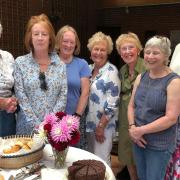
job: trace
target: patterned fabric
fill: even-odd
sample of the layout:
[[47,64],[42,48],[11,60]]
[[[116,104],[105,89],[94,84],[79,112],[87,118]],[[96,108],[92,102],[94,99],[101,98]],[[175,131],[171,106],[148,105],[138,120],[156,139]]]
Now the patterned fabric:
[[165,180],[179,180],[180,178],[180,118],[179,116],[179,121],[177,135],[177,147],[174,153],[173,154],[171,159],[168,165],[166,172]]
[[86,113],[84,113],[80,119],[80,124],[79,128],[80,134],[80,140],[75,146],[75,147],[85,150],[87,150],[87,144],[86,129]]
[[12,96],[12,88],[14,84],[14,79],[12,73],[13,75],[14,65],[14,59],[12,55],[10,53],[6,51],[0,50],[0,97],[8,97]]
[[15,84],[15,94],[18,99],[20,107],[20,111],[18,112],[17,121],[17,134],[30,134],[35,126],[40,124],[42,122],[45,115],[51,112],[63,111],[65,110],[67,93],[67,85],[66,68],[64,64],[60,60],[56,53],[51,53],[49,56],[51,62],[45,74],[45,80],[48,88],[46,91],[41,89],[39,76],[40,70],[39,66],[34,59],[31,52],[30,54],[25,55],[17,58],[15,62],[15,70],[14,74]]
[[[14,84],[13,72],[14,68],[14,59],[12,55],[8,52],[6,51],[0,50],[0,97],[11,97],[13,93],[12,92],[12,91]],[[4,110],[0,110],[0,137],[2,137],[10,135],[14,135],[16,131],[16,127],[15,114],[13,113],[8,113]]]
[[[90,93],[89,97],[88,110],[87,119],[86,117],[87,124],[86,131],[89,132],[93,132],[95,129],[100,120],[102,115],[104,114],[108,117],[109,121],[108,125],[106,126],[107,130],[109,128],[115,128],[115,121],[117,121],[118,115],[118,105],[119,101],[120,85],[120,81],[118,76],[118,72],[115,66],[108,62],[99,70],[99,74],[96,75],[96,77],[90,79],[91,81]],[[94,64],[90,66],[91,70],[95,69],[94,68]]]
[[[176,78],[179,78],[178,75],[172,72],[165,76],[161,78],[152,79],[149,75],[149,71],[144,72],[146,73],[142,73],[140,82],[138,87],[137,88],[134,98],[134,109],[135,107],[134,113],[136,126],[139,126],[149,124],[159,118],[165,116],[166,107],[167,99],[167,87],[172,80]],[[172,126],[165,130],[158,132],[153,133],[145,134],[143,136],[147,143],[146,148],[157,150],[166,150],[171,146],[175,146],[176,132],[177,125],[172,125]]]
[[175,152],[174,152],[170,162],[169,161],[169,165],[166,172],[165,180],[179,180],[180,178],[180,143],[178,147],[177,147]]

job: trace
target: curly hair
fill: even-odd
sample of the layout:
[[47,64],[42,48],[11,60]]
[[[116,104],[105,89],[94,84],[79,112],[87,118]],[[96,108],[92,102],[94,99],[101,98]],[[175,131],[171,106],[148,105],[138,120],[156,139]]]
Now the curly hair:
[[141,43],[138,37],[135,33],[129,32],[126,34],[122,34],[117,38],[116,43],[116,48],[119,54],[120,54],[120,48],[123,43],[128,42],[132,43],[136,46],[139,51],[140,52],[141,52],[143,48],[142,47]]
[[113,49],[113,44],[112,40],[110,36],[105,34],[101,32],[98,32],[93,35],[92,36],[88,41],[87,48],[88,46],[89,51],[91,51],[96,43],[103,41],[106,41],[107,42],[107,46],[108,54],[112,54],[111,53]]

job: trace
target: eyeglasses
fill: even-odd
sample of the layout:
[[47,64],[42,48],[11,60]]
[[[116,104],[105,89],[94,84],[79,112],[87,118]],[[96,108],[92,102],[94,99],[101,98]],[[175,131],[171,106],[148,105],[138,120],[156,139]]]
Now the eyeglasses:
[[45,91],[47,90],[47,86],[45,74],[44,72],[40,72],[39,75],[40,84],[40,88]]

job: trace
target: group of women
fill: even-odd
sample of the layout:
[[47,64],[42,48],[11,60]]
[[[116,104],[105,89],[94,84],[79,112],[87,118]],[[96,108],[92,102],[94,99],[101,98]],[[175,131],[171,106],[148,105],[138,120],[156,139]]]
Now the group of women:
[[[140,179],[141,180],[160,180],[164,178],[167,166],[172,154],[175,150],[177,133],[176,132],[178,125],[177,120],[180,113],[180,77],[167,66],[171,52],[169,39],[165,37],[155,36],[148,40],[144,49],[144,61],[140,56],[142,46],[136,34],[132,33],[122,34],[116,39],[116,48],[125,65],[118,71],[116,67],[108,61],[108,55],[112,52],[113,44],[111,37],[101,32],[95,33],[88,41],[88,47],[93,65],[88,65],[87,61],[76,56],[80,53],[80,42],[76,31],[73,27],[66,25],[59,30],[56,36],[53,28],[47,16],[43,14],[36,16],[32,16],[28,22],[25,37],[25,45],[29,53],[23,56],[18,57],[15,61],[10,53],[0,50],[0,84],[0,136],[5,136],[15,134],[31,134],[33,130],[42,122],[45,115],[51,112],[63,111],[78,117],[80,121],[80,126],[81,138],[78,147],[89,151],[99,156],[111,166],[110,156],[115,132],[115,122],[119,120],[119,159],[127,167],[132,180]],[[17,112],[17,119],[15,120],[14,112]],[[0,25],[0,33],[3,29]]]

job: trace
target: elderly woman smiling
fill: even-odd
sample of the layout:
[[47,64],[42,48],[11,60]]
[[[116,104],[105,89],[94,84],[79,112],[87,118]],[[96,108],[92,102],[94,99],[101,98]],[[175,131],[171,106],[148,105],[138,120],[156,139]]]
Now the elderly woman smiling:
[[88,107],[87,122],[87,126],[86,130],[87,132],[88,146],[88,150],[93,153],[100,157],[110,165],[110,154],[112,147],[112,143],[113,135],[115,131],[115,121],[117,120],[118,116],[117,112],[118,108],[119,95],[120,91],[120,81],[118,75],[118,71],[115,66],[108,62],[108,54],[112,53],[113,45],[111,38],[101,32],[96,32],[89,40],[87,46],[91,53],[91,58],[94,63],[90,66],[92,73],[90,89],[90,93]]
[[135,160],[138,174],[138,178],[141,180],[163,180],[165,175],[165,171],[169,160],[174,149],[176,136],[177,120],[180,113],[180,80],[178,75],[173,72],[167,65],[171,51],[170,47],[171,47],[170,41],[168,38],[160,36],[154,36],[146,42],[144,50],[144,59],[148,70],[137,77],[134,86],[132,94],[128,108],[128,119],[130,127],[129,132],[131,138],[133,142],[133,147]]

